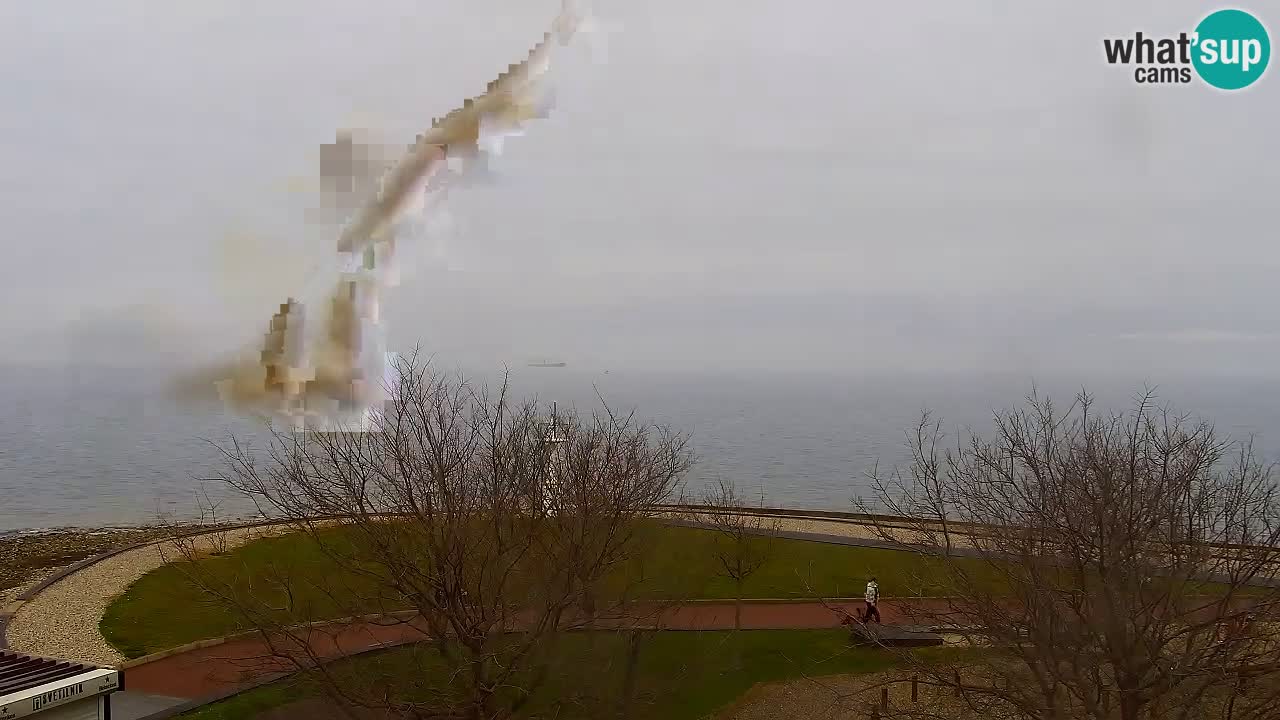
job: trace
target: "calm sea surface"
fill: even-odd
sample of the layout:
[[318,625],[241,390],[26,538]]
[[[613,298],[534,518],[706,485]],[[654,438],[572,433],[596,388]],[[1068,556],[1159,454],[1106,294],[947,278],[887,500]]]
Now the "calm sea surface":
[[[865,473],[877,462],[890,466],[902,462],[904,433],[925,406],[934,409],[952,429],[967,425],[984,432],[990,427],[991,410],[1016,404],[1032,387],[1031,377],[802,376],[773,373],[702,375],[516,368],[513,380],[516,393],[586,409],[598,404],[596,389],[616,408],[636,409],[640,417],[671,424],[692,434],[699,462],[690,482],[694,488],[717,476],[731,479],[753,492],[764,491],[769,504],[826,509],[849,509],[852,497],[866,490]],[[215,443],[260,433],[253,424],[215,411],[175,406],[165,393],[166,372],[91,368],[44,370],[3,367],[0,371],[0,532],[32,528],[148,523],[162,514],[190,514],[201,478],[215,477],[222,469]],[[1160,382],[1159,397],[1215,421],[1219,431],[1235,437],[1256,436],[1256,445],[1269,460],[1280,455],[1280,381],[1184,380]],[[1144,381],[1037,378],[1039,389],[1064,400],[1084,383],[1108,406],[1125,406]],[[245,513],[249,508],[232,504],[230,514]],[[215,481],[207,487],[215,495],[220,487]]]

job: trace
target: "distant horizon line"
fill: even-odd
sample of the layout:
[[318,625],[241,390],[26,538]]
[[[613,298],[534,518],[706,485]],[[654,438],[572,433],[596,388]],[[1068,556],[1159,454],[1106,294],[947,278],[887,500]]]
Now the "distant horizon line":
[[[1280,372],[1253,371],[1245,372],[1220,369],[1153,371],[1123,369],[1011,368],[922,368],[879,366],[805,367],[727,365],[718,367],[701,363],[681,367],[637,364],[607,364],[592,362],[507,360],[482,362],[473,359],[468,361],[432,362],[439,371],[488,374],[551,367],[568,371],[558,377],[583,377],[608,374],[615,378],[622,375],[701,377],[768,376],[829,378],[878,377],[935,379],[954,377],[1017,380],[1025,384],[1040,382],[1093,381],[1158,384],[1181,381],[1228,380],[1243,382],[1280,381]],[[39,362],[0,358],[0,369],[58,372],[79,371],[185,371],[194,367],[190,362],[172,361],[138,362],[98,361],[83,359],[54,362]]]

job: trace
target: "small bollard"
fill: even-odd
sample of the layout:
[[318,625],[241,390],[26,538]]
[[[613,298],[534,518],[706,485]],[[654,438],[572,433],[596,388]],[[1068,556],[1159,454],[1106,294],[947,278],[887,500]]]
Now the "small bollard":
[[918,701],[918,675],[913,675],[911,682],[911,701],[914,703]]
[[881,688],[881,701],[880,705],[881,709],[887,712],[889,701],[889,692],[888,688]]

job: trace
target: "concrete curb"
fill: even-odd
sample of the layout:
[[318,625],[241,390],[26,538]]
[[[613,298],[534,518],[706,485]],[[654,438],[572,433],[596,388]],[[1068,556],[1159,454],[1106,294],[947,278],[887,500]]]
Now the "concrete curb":
[[59,570],[16,596],[0,613],[0,650],[8,649],[7,633],[8,625],[25,604],[49,587],[61,580],[92,565],[123,553],[163,541],[142,541],[101,553],[81,560]]
[[77,572],[122,553],[142,548],[164,540],[136,542],[86,558],[61,569],[16,596],[0,615],[0,649],[6,649],[8,645],[6,633],[8,624],[24,605],[53,584]]
[[[744,507],[740,508],[672,504],[653,506],[653,510],[678,515],[688,513],[707,515],[718,514],[736,514],[753,516],[822,521],[845,524],[893,529],[910,530],[915,529],[915,525],[903,523],[910,519],[900,516],[834,511],[811,510],[765,507]],[[965,529],[974,527],[972,523],[956,522],[951,525],[961,534],[969,534]]]
[[117,666],[121,671],[136,667],[184,653],[216,646],[248,636],[257,632],[246,632],[187,643],[154,653],[123,661]]

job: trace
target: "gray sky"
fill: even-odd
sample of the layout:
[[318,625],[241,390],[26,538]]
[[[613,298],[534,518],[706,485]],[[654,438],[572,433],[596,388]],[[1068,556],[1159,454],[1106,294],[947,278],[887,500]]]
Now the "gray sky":
[[[585,49],[559,74],[557,113],[507,144],[495,184],[469,189],[450,200],[456,227],[437,260],[422,267],[387,301],[394,345],[415,343],[457,362],[495,364],[548,356],[599,367],[822,369],[1000,369],[1020,372],[1275,373],[1280,325],[1274,312],[1280,249],[1274,239],[1280,82],[1273,67],[1255,88],[1229,96],[1200,85],[1143,87],[1102,60],[1102,37],[1187,31],[1214,6],[1203,2],[1046,3],[964,0],[879,4],[824,0],[598,0],[598,14],[623,26],[608,37],[608,65],[593,65]],[[539,38],[558,8],[556,0],[409,1],[71,0],[0,4],[0,217],[6,218],[7,263],[0,267],[0,362],[53,363],[88,347],[103,362],[133,362],[137,349],[194,359],[251,343],[306,270],[303,258],[331,252],[335,236],[303,222],[306,196],[290,188],[317,173],[316,151],[340,126],[363,125],[399,143],[484,85]]]

